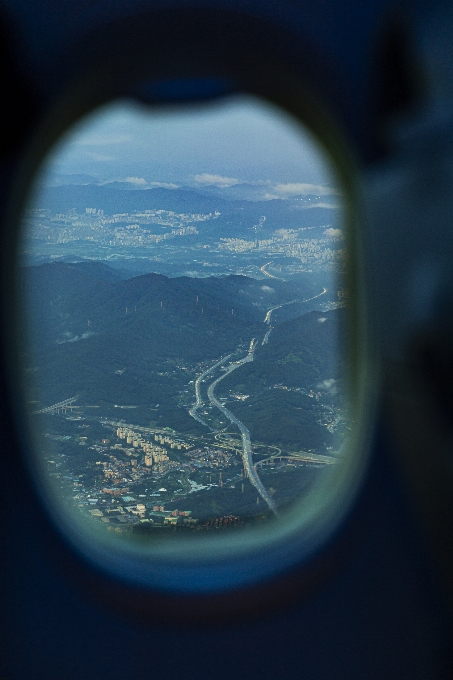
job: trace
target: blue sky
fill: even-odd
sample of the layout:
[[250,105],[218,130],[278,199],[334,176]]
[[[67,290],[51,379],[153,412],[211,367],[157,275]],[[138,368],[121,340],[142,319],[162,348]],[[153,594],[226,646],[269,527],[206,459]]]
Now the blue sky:
[[95,177],[101,181],[126,181],[139,189],[162,185],[171,187],[188,186],[200,187],[212,185],[225,189],[246,182],[262,188],[259,192],[263,198],[286,197],[308,193],[327,195],[335,193],[333,176],[327,159],[311,135],[293,119],[275,107],[250,97],[236,96],[217,103],[197,107],[154,109],[127,102],[110,105],[85,118],[65,136],[50,155],[47,168],[52,174],[63,175],[84,173]]

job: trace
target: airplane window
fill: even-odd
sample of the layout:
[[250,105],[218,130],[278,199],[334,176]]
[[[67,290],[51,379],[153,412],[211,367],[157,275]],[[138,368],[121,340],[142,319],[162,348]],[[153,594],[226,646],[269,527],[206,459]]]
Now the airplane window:
[[249,546],[254,536],[268,537],[302,525],[336,502],[338,486],[354,468],[357,451],[349,454],[357,425],[345,331],[352,297],[344,192],[329,156],[308,130],[275,106],[248,96],[237,96],[200,108],[151,109],[123,101],[103,107],[80,121],[58,141],[43,164],[23,217],[20,260],[27,342],[23,353],[23,377],[35,452],[33,461],[43,494],[57,521],[75,524],[80,532],[156,554],[165,545],[233,545],[236,537]]

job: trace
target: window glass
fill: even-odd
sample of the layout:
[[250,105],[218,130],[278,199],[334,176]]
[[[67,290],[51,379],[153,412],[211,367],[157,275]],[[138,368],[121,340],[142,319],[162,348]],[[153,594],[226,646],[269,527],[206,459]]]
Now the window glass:
[[310,494],[325,476],[341,468],[343,444],[351,426],[341,334],[348,300],[343,200],[329,159],[310,133],[277,108],[249,97],[236,97],[199,109],[150,110],[124,101],[101,109],[81,121],[63,137],[46,159],[24,217],[21,256],[28,342],[24,359],[24,374],[38,460],[52,493],[84,524],[130,538],[234,532],[272,522]]

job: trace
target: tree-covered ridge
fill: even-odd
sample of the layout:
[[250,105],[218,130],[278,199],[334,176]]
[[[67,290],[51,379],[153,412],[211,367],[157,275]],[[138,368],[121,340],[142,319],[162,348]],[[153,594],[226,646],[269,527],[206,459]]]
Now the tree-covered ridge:
[[[330,408],[341,402],[342,364],[337,353],[342,310],[309,313],[274,326],[267,344],[260,344],[269,326],[263,323],[265,310],[294,296],[294,283],[272,282],[272,288],[255,279],[239,276],[198,279],[186,277],[171,279],[163,275],[151,274],[125,279],[105,265],[93,263],[53,263],[25,269],[32,350],[28,349],[26,359],[32,392],[42,407],[79,394],[78,403],[100,407],[103,415],[118,416],[118,406],[133,406],[133,422],[171,427],[180,431],[202,433],[202,425],[189,416],[188,409],[194,399],[193,382],[207,362],[233,352],[240,346],[246,351],[252,337],[258,338],[254,361],[242,365],[219,383],[218,394],[230,399],[229,407],[249,428],[254,440],[272,444],[321,450],[332,443],[332,435],[320,421],[320,409],[324,401]],[[249,395],[245,401],[235,400],[235,392]]]
[[247,423],[253,437],[269,444],[321,450],[334,443],[333,436],[323,423],[320,415],[324,408],[331,410],[343,405],[344,363],[339,352],[339,338],[344,309],[327,312],[312,312],[280,324],[273,329],[272,342],[257,348],[255,360],[240,367],[221,383],[221,391],[224,396],[237,392],[250,394],[246,400],[228,405],[236,416]]

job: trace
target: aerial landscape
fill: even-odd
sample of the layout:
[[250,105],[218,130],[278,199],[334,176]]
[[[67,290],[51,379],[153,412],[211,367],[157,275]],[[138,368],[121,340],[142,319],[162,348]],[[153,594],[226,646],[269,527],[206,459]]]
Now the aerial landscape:
[[[52,156],[23,218],[22,281],[27,310],[24,376],[40,461],[64,501],[87,522],[99,524],[111,532],[141,536],[228,530],[269,522],[304,496],[331,466],[341,465],[342,446],[350,428],[342,334],[349,294],[345,282],[346,250],[340,192],[309,139],[292,129],[279,135],[282,121],[248,100],[213,114],[214,122],[175,118],[173,138],[160,118],[154,123],[159,144],[150,149],[140,116],[135,138],[127,110],[107,112],[78,131]],[[269,148],[269,130],[276,125],[274,149]]]

